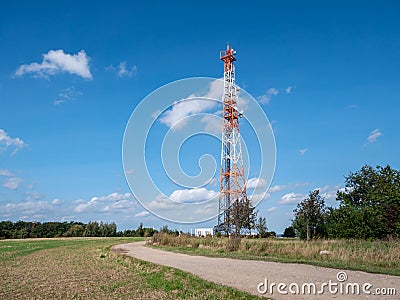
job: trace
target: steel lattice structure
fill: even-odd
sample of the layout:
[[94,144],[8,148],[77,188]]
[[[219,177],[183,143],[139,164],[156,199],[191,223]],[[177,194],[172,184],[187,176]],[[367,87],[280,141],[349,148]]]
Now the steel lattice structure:
[[222,120],[223,118],[222,135],[221,168],[220,173],[220,191],[218,217],[218,226],[216,231],[225,232],[227,235],[233,232],[232,225],[229,214],[229,209],[234,202],[246,199],[246,180],[244,174],[244,166],[242,156],[241,140],[239,122],[240,113],[237,106],[239,89],[235,84],[235,67],[234,65],[236,52],[228,45],[226,50],[220,51],[220,58],[224,63],[224,86],[223,99]]

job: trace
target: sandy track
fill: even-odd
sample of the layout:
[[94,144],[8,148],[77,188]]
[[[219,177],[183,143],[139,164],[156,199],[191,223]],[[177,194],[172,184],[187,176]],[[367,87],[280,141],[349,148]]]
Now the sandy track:
[[[349,283],[360,284],[360,295],[347,295],[339,291],[335,294],[330,293],[328,285],[324,289],[324,293],[315,295],[301,294],[301,287],[303,283],[315,283],[317,290],[321,290],[321,284],[330,282],[338,284],[337,288],[340,288],[340,283],[337,278],[337,274],[343,270],[319,267],[300,264],[230,259],[226,258],[213,258],[201,256],[193,256],[154,249],[144,246],[144,242],[115,245],[112,250],[143,260],[162,265],[173,267],[196,275],[206,280],[229,286],[258,295],[257,286],[267,278],[269,287],[272,283],[285,283],[288,294],[280,294],[275,286],[272,295],[269,289],[264,295],[276,299],[389,299],[400,299],[400,277],[367,273],[358,271],[344,271],[348,279],[342,283],[344,290]],[[396,288],[397,296],[376,295],[376,288]],[[300,294],[294,295],[287,287],[292,283],[296,283],[300,289]],[[373,286],[369,288],[370,295],[363,293],[362,288],[364,283],[369,283]],[[291,290],[296,291],[294,284]]]

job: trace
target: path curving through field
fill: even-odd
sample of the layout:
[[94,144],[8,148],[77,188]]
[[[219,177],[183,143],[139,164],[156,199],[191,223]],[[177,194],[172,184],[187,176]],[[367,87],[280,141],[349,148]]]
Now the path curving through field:
[[[204,279],[225,285],[257,295],[261,295],[258,291],[258,285],[264,283],[259,289],[264,292],[266,279],[269,288],[264,295],[276,299],[396,299],[400,299],[400,277],[394,276],[365,273],[367,272],[333,269],[301,264],[268,262],[267,261],[241,260],[226,258],[213,258],[201,256],[195,256],[165,251],[144,246],[144,241],[135,243],[115,245],[112,250],[146,261],[179,269],[196,275]],[[396,295],[377,295],[377,293],[393,293],[387,288],[396,288]],[[288,294],[278,293],[277,286],[281,283],[287,286],[281,285],[281,291]],[[360,289],[359,295],[352,295],[353,289],[357,293],[357,285]],[[314,296],[312,284],[316,285],[316,293]],[[269,287],[275,283],[272,294]],[[300,287],[297,295],[296,287]],[[345,294],[347,289],[350,294]],[[311,295],[308,293],[310,287]],[[366,292],[363,292],[363,285]],[[304,293],[301,291],[304,286]]]

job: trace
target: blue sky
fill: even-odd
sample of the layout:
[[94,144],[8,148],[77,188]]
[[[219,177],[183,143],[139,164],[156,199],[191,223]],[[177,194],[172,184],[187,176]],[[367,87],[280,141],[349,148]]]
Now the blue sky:
[[[140,223],[158,228],[167,222],[147,212],[132,196],[124,175],[121,156],[124,131],[132,112],[142,99],[161,86],[188,77],[222,77],[223,66],[218,53],[229,43],[237,50],[236,82],[257,100],[271,123],[275,135],[277,159],[275,173],[268,196],[257,208],[266,219],[270,229],[281,233],[290,223],[291,213],[295,206],[311,189],[320,188],[330,206],[335,204],[334,193],[343,186],[344,176],[366,164],[391,166],[399,169],[399,136],[400,22],[398,16],[400,6],[397,1],[295,1],[231,2],[229,15],[224,2],[206,1],[191,3],[185,1],[168,2],[124,1],[85,3],[79,1],[8,1],[0,4],[0,207],[0,219],[49,221],[92,220],[115,221],[120,229],[134,228]],[[196,173],[201,148],[194,142],[183,152],[195,154],[182,156],[195,159],[192,170],[188,159],[183,163],[188,174]],[[187,229],[193,227],[168,222],[169,227]],[[197,226],[208,227],[215,222],[211,221]],[[218,150],[215,159],[219,163]],[[211,187],[205,192],[212,193]]]

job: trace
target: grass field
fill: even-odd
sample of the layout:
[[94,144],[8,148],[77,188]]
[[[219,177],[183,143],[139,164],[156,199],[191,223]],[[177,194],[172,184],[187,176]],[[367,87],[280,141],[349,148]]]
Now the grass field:
[[[286,262],[301,263],[334,268],[367,271],[365,272],[395,275],[400,276],[400,240],[388,241],[337,240],[318,240],[306,242],[296,239],[249,239],[245,238],[241,240],[238,251],[225,251],[229,247],[227,238],[214,238],[208,237],[200,238],[183,235],[178,237],[164,234],[156,234],[152,240],[154,246],[166,250],[195,255],[202,255],[214,257],[225,257],[241,259],[263,260],[281,262]],[[320,251],[329,251],[328,255],[321,255]]]
[[142,261],[116,253],[110,250],[113,244],[130,242],[140,240],[136,238],[73,238],[75,239],[7,240],[0,241],[0,266],[1,272],[0,299],[259,299],[258,297],[223,286],[205,281],[193,275],[172,268],[160,266]]

